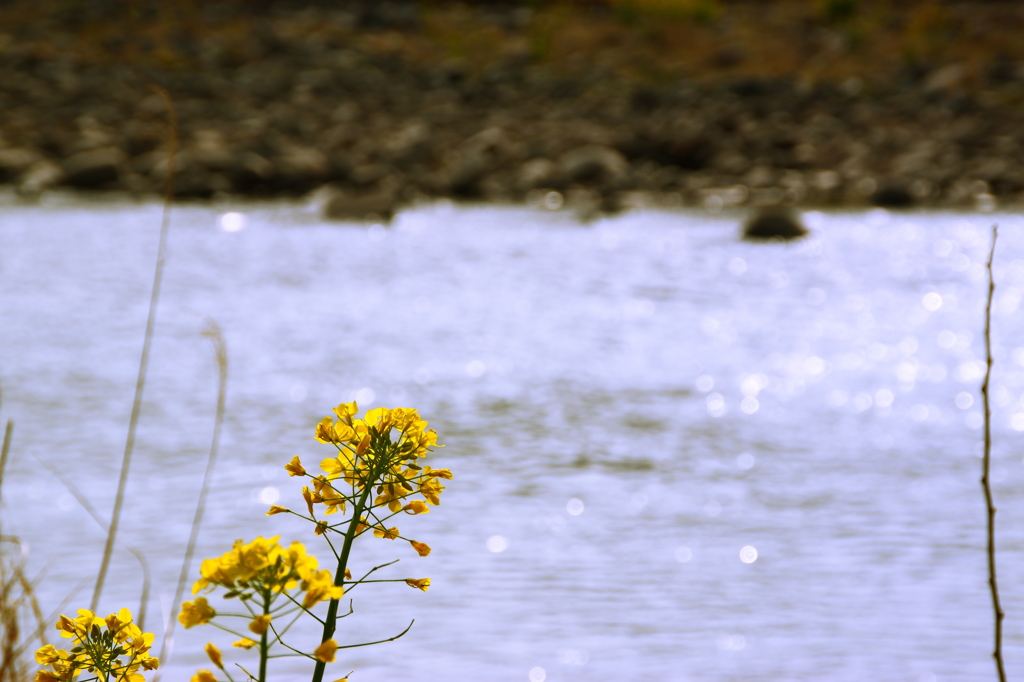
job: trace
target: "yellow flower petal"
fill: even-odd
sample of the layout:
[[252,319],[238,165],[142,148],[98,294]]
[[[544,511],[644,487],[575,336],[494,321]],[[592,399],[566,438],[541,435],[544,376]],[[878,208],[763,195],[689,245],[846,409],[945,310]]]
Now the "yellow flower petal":
[[414,500],[405,505],[403,509],[406,513],[413,514],[422,514],[429,513],[429,507],[424,501]]
[[210,671],[206,670],[200,670],[192,677],[190,682],[217,682],[216,678]]
[[182,605],[182,610],[178,617],[178,621],[187,629],[195,626],[204,624],[216,616],[216,611],[208,605],[206,598],[202,597],[198,597],[193,602],[184,602]]
[[316,658],[321,661],[329,664],[335,660],[335,654],[338,647],[337,643],[333,639],[329,639],[318,646],[313,653]]
[[290,462],[283,467],[292,477],[305,475],[306,471],[300,461],[298,456],[294,456]]
[[282,513],[287,513],[291,510],[277,505],[272,505],[269,510],[266,514],[267,516],[274,515]]
[[266,633],[272,618],[268,613],[255,617],[252,622],[248,625],[248,629],[255,634],[262,635]]
[[431,549],[427,544],[414,541],[410,541],[410,543],[420,556],[427,556],[431,553]]
[[412,579],[410,578],[405,581],[409,586],[425,591],[429,589],[431,582],[431,578],[421,579]]
[[258,644],[254,641],[247,638],[244,638],[232,643],[233,647],[239,648],[247,650],[251,649]]
[[204,648],[205,651],[213,664],[223,670],[223,666],[221,653],[217,647],[212,643],[207,643]]

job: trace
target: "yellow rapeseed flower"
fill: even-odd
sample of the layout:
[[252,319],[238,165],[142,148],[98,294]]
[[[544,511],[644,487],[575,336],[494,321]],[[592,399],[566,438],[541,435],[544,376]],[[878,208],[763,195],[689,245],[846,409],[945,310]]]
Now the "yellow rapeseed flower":
[[398,538],[400,534],[397,527],[386,529],[382,527],[376,527],[374,530],[374,536],[380,538],[388,539],[392,540]]
[[[306,592],[301,604],[308,609],[321,601],[339,599],[344,595],[344,587],[336,586],[329,570],[315,571],[303,581],[300,588]],[[346,569],[347,577],[351,577],[350,572]]]
[[205,597],[197,597],[193,602],[183,602],[181,612],[178,616],[178,620],[186,629],[207,623],[216,616],[216,612],[213,608],[209,606]]
[[46,645],[36,651],[35,656],[36,662],[43,665],[49,665],[53,663],[68,658],[68,652],[63,650],[58,650],[52,645]]
[[428,477],[420,483],[419,491],[429,503],[436,506],[440,504],[439,495],[444,489],[435,477]]
[[192,677],[190,682],[218,682],[213,674],[213,673],[207,670],[200,670]]
[[267,516],[290,512],[291,511],[287,508],[275,505],[272,505],[269,510],[266,514]]
[[249,650],[253,648],[257,643],[249,638],[244,638],[232,643],[233,647]]
[[358,406],[356,401],[351,401],[353,402],[339,404],[333,411],[341,421],[351,425],[353,416],[358,413]]
[[431,549],[427,544],[414,541],[410,541],[410,543],[420,556],[427,556],[431,553]]
[[333,639],[329,639],[321,644],[314,650],[314,656],[319,660],[325,663],[332,663],[335,659],[335,654],[338,647],[337,643]]
[[219,649],[212,643],[207,643],[204,648],[205,651],[212,663],[218,668],[223,669],[222,655]]
[[431,578],[421,579],[412,579],[410,578],[405,581],[409,586],[425,591],[429,589],[431,582]]
[[413,515],[420,514],[429,513],[429,507],[424,501],[414,500],[405,505],[403,508],[405,512]]
[[318,441],[325,443],[336,443],[334,431],[334,420],[329,417],[325,417],[315,426],[315,436]]
[[252,622],[248,625],[248,629],[252,632],[258,635],[262,635],[266,633],[272,618],[270,614],[263,614],[254,618]]
[[306,471],[302,465],[297,455],[292,458],[292,460],[284,467],[291,477],[305,475]]

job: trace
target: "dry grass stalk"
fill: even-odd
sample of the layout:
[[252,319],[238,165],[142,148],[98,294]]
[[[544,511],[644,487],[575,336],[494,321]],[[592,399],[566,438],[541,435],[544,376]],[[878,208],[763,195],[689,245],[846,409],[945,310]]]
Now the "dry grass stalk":
[[[17,553],[0,550],[0,682],[23,682],[28,679],[28,669],[24,654],[33,639],[38,639],[41,644],[45,644],[45,623],[38,602],[35,597],[32,583],[25,576],[22,565],[21,543],[16,537],[0,535],[0,543],[14,544],[18,549]],[[0,453],[0,492],[8,461],[13,433],[13,420],[7,420],[3,443]],[[37,627],[31,632],[27,641],[21,642],[23,613],[29,609],[37,622]]]
[[167,181],[162,222],[150,303],[132,410],[116,496],[103,555],[91,603],[90,610],[97,610],[113,550],[124,500],[138,420],[140,414],[156,315],[167,252],[167,245],[175,172],[175,162],[178,143],[178,129],[176,113],[169,95],[165,89],[155,86],[150,86],[163,100],[168,112],[169,150]]
[[[224,419],[228,370],[228,357],[226,344],[220,327],[213,320],[208,320],[207,327],[202,334],[213,343],[219,373],[217,406],[212,440],[205,473],[186,551],[173,600],[169,620],[165,625],[165,633],[160,652],[159,658],[165,666],[173,648],[173,635],[177,621],[174,617],[174,612],[181,602],[191,566],[199,531],[205,511],[206,502],[211,484],[219,447],[220,436]],[[159,669],[152,682],[159,682],[161,673]]]
[[[106,523],[89,500],[64,474],[60,469],[51,463],[33,455],[36,460],[50,471],[103,530],[110,532]],[[143,578],[139,609],[134,621],[143,629],[147,613],[151,583],[151,574],[149,564],[143,552],[137,548],[120,543],[122,547],[131,553],[139,562]]]
[[994,530],[996,509],[994,505],[990,481],[991,447],[991,413],[989,396],[991,368],[993,363],[991,348],[991,312],[993,296],[995,287],[992,267],[999,226],[994,225],[992,229],[992,241],[987,263],[988,283],[984,330],[986,354],[986,371],[981,389],[984,409],[984,441],[983,474],[981,480],[985,498],[987,514],[987,540],[988,578],[995,620],[994,646],[993,657],[995,661],[1000,682],[1006,682],[1006,677],[1002,649],[1002,627],[1005,614],[1001,606],[996,573],[995,538]]

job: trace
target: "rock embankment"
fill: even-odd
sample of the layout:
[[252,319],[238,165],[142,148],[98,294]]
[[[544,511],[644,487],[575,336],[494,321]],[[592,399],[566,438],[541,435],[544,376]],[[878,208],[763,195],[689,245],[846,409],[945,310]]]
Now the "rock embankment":
[[[351,14],[323,10],[318,22],[340,26],[334,38],[283,37],[266,27],[251,30],[233,53],[214,40],[180,45],[198,67],[134,67],[121,63],[93,63],[56,43],[44,52],[7,36],[0,43],[0,180],[27,197],[57,187],[159,194],[168,169],[164,103],[148,86],[159,85],[170,93],[177,111],[180,149],[175,160],[177,197],[301,195],[325,186],[333,187],[327,210],[341,218],[388,214],[397,205],[427,197],[498,201],[544,201],[548,193],[610,211],[641,195],[674,205],[753,206],[819,205],[956,206],[1019,200],[1024,189],[1024,67],[1011,66],[994,75],[991,87],[961,89],[958,65],[866,86],[858,79],[812,85],[796,78],[744,76],[711,82],[682,78],[656,85],[639,85],[604,64],[576,64],[570,75],[532,57],[528,50],[513,50],[484,69],[472,69],[463,62],[422,63],[387,45],[403,37],[402,27],[360,25]],[[345,31],[361,31],[361,41],[344,39]]]

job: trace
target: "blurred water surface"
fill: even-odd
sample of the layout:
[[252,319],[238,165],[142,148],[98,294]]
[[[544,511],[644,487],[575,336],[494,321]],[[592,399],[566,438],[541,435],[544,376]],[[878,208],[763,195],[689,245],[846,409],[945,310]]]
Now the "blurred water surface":
[[[230,353],[228,411],[222,453],[196,561],[258,534],[302,539],[326,562],[327,551],[301,522],[262,515],[268,503],[302,506],[298,483],[281,468],[296,453],[312,466],[330,451],[312,439],[312,426],[339,401],[415,406],[442,434],[435,464],[455,471],[440,509],[400,524],[404,532],[435,547],[425,560],[400,543],[368,539],[356,566],[402,557],[390,577],[433,577],[428,594],[400,586],[360,588],[338,638],[350,642],[390,636],[417,619],[404,640],[339,656],[336,678],[355,668],[354,682],[436,680],[609,682],[623,680],[977,680],[994,676],[979,475],[984,269],[991,222],[1001,223],[994,322],[994,473],[1009,672],[1024,669],[1024,511],[1021,433],[1024,428],[1024,221],[1012,215],[848,213],[806,215],[813,237],[790,245],[753,245],[737,241],[737,216],[642,211],[581,226],[567,214],[437,205],[404,212],[391,228],[326,224],[298,205],[176,207],[166,277],[120,539],[146,552],[155,573],[147,629],[163,632],[212,433],[217,366],[201,333],[208,317],[222,325]],[[105,515],[112,506],[144,327],[161,211],[156,204],[84,204],[69,200],[40,206],[6,206],[0,214],[0,364],[4,415],[16,419],[14,449],[4,488],[4,531],[25,538],[45,611],[57,610],[72,588],[97,571],[104,533],[35,457],[57,464]],[[200,646],[212,638],[236,660],[227,635],[201,628],[179,632],[165,680],[184,680],[206,662]],[[142,578],[133,556],[119,549],[101,609],[136,608]],[[305,679],[309,666],[284,660],[274,679]],[[62,609],[87,605],[90,583]]]

